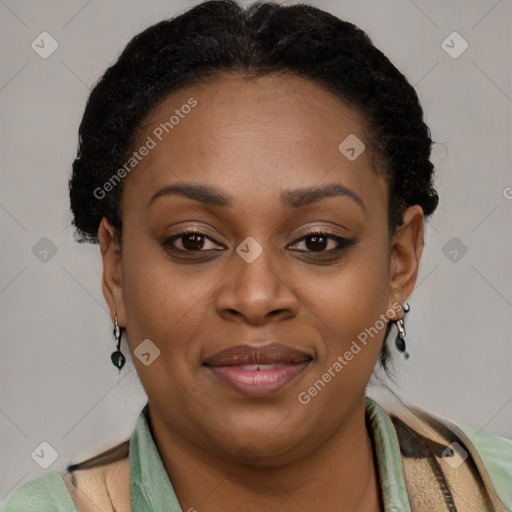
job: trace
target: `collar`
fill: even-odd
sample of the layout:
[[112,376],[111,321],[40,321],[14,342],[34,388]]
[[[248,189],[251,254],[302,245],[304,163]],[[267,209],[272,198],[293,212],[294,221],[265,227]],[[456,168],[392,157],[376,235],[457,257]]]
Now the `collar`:
[[[138,417],[134,431],[130,439],[129,453],[130,475],[131,507],[138,512],[151,512],[155,510],[166,510],[170,512],[182,512],[178,500],[151,433],[148,421],[149,404],[147,403]],[[385,512],[411,512],[404,479],[398,440],[391,419],[384,409],[371,399],[366,396],[365,409],[366,421],[374,447],[377,460],[377,467]]]

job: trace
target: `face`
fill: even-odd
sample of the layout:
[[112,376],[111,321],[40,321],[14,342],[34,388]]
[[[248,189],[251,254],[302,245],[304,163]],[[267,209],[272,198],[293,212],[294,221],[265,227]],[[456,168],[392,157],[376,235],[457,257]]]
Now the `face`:
[[[136,148],[152,146],[126,179],[121,202],[123,229],[122,249],[112,237],[112,228],[104,218],[99,231],[104,268],[103,290],[112,313],[124,327],[136,369],[147,393],[153,422],[161,429],[215,455],[226,457],[260,457],[267,465],[292,460],[313,450],[362,410],[366,388],[383,343],[386,321],[402,318],[400,304],[411,294],[417,274],[423,239],[421,207],[407,209],[402,229],[390,240],[387,225],[388,189],[386,180],[373,170],[362,118],[347,105],[315,83],[296,77],[268,76],[250,81],[237,74],[211,80],[172,94],[148,116],[138,136]],[[338,147],[352,133],[368,147],[356,158]],[[278,362],[269,367],[248,366],[247,353],[257,357],[258,351]],[[221,351],[244,345],[249,350],[220,360],[213,357]],[[285,352],[265,351],[271,343],[283,345]],[[238,356],[245,366],[232,366]],[[151,354],[139,360],[139,350]],[[293,349],[294,358],[289,358],[286,349]]]

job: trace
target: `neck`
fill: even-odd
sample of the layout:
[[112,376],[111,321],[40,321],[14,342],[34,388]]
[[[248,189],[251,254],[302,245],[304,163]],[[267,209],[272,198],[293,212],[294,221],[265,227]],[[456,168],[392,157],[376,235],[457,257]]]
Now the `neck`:
[[158,417],[153,416],[150,408],[150,419],[152,434],[182,509],[188,511],[235,512],[241,510],[252,512],[264,510],[270,512],[291,512],[309,510],[341,510],[353,512],[378,512],[383,511],[372,445],[366,425],[363,405],[321,445],[314,447],[308,455],[287,464],[279,466],[261,466],[242,464],[229,459],[216,457],[160,423]]

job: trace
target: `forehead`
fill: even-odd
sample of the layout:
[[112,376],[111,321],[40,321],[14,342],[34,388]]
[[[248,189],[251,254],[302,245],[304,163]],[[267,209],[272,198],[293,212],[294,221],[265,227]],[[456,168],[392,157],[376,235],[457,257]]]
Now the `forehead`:
[[[357,111],[315,82],[291,75],[270,75],[249,79],[246,75],[232,74],[213,78],[171,94],[146,118],[140,129],[135,149],[145,145],[152,146],[131,174],[125,193],[148,199],[158,190],[173,183],[184,182],[217,185],[238,199],[244,205],[275,197],[277,205],[282,190],[315,186],[335,182],[356,190],[359,195],[370,197],[385,191],[381,180],[374,171],[364,119]],[[345,153],[352,145],[360,155],[355,158],[347,158],[354,153]]]

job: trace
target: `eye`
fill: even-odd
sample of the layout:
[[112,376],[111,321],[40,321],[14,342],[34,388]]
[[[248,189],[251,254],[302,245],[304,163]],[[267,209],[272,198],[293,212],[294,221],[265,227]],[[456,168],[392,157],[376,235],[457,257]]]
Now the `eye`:
[[[334,234],[323,231],[311,231],[297,241],[291,246],[299,244],[304,241],[308,250],[300,250],[297,252],[329,253],[336,252],[355,244],[358,240],[344,238]],[[327,251],[326,249],[329,244],[331,241],[331,247]]]
[[[165,239],[161,244],[166,248],[179,252],[186,252],[190,253],[195,252],[206,252],[225,249],[225,247],[221,246],[206,234],[200,231],[188,230],[173,235]],[[307,248],[306,250],[296,250],[300,252],[327,253],[336,252],[355,244],[358,240],[344,238],[329,232],[323,231],[312,231],[300,238],[289,247],[296,246],[304,242]],[[333,247],[327,248],[330,242]],[[222,247],[217,250],[216,247]]]
[[[181,232],[165,239],[162,244],[164,247],[183,252],[205,252],[213,250],[219,250],[212,247],[208,247],[208,242],[212,245],[218,247],[218,244],[214,243],[214,240],[207,236],[204,232],[190,230],[188,231]],[[176,246],[176,240],[182,248]],[[205,250],[205,245],[207,246]]]

